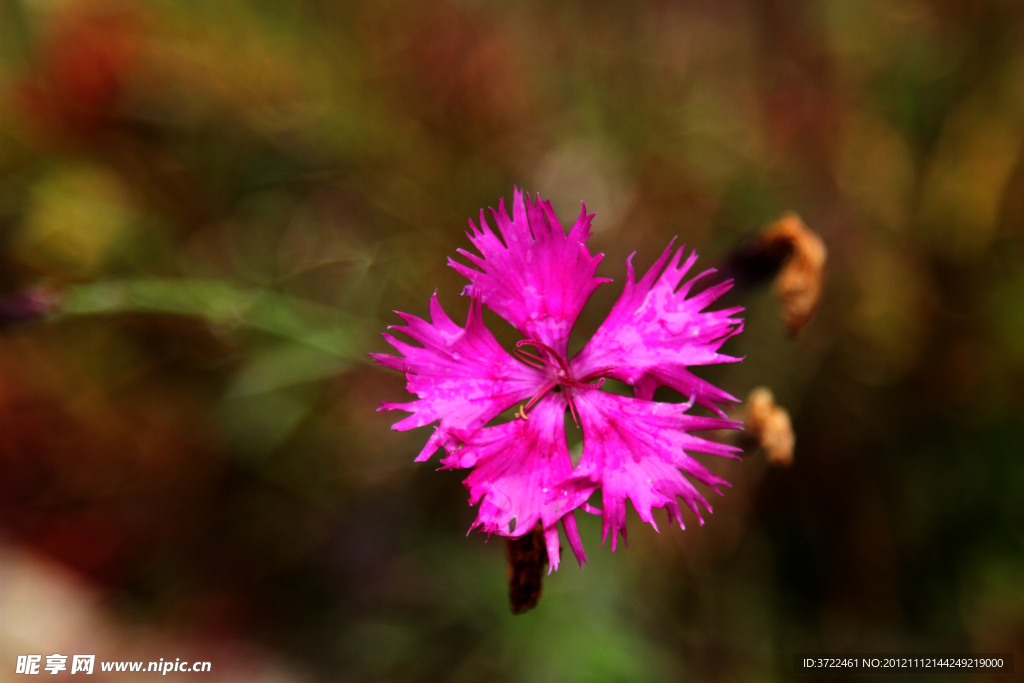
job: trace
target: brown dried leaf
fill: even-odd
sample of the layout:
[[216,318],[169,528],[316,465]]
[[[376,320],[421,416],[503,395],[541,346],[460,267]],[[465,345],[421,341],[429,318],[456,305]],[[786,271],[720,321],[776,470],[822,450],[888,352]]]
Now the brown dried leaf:
[[790,334],[795,336],[805,327],[817,308],[822,296],[827,256],[826,248],[820,237],[809,229],[796,214],[791,212],[785,214],[761,233],[758,240],[766,251],[787,244],[791,250],[791,254],[774,282],[774,289],[782,304],[783,316]]
[[507,538],[509,595],[512,614],[520,614],[537,606],[542,590],[543,569],[548,560],[541,527],[538,523],[532,531],[519,538]]
[[744,424],[746,436],[755,442],[764,452],[769,463],[778,467],[787,467],[792,464],[795,441],[795,437],[788,411],[776,404],[771,390],[766,387],[755,387],[747,397],[747,414]]

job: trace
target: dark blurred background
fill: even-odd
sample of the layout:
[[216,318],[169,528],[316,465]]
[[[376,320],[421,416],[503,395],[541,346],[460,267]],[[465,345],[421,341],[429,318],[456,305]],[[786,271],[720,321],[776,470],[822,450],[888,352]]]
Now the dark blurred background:
[[[196,658],[214,663],[204,680],[333,681],[790,681],[794,651],[981,651],[1024,652],[1024,5],[1017,0],[753,0],[518,2],[422,0],[417,2],[0,0],[0,680],[13,679],[16,654],[93,653],[100,659]],[[406,400],[403,377],[368,363],[396,309],[424,316],[433,289],[456,321],[466,313],[459,276],[444,264],[466,241],[464,221],[517,186],[549,197],[567,226],[584,200],[597,215],[591,249],[607,254],[600,273],[616,280],[598,290],[577,326],[576,347],[596,328],[621,289],[628,253],[645,270],[673,236],[697,249],[708,267],[785,210],[795,210],[828,244],[828,285],[819,313],[798,338],[789,338],[769,287],[734,292],[726,303],[746,306],[746,331],[725,348],[744,362],[699,371],[737,397],[766,384],[792,413],[797,442],[791,469],[770,468],[759,454],[715,466],[733,484],[705,525],[656,533],[631,514],[629,549],[599,550],[599,521],[579,515],[590,562],[581,572],[570,560],[548,579],[538,609],[514,618],[507,607],[504,541],[465,533],[474,517],[458,473],[412,462],[429,431],[392,432],[400,413],[374,413],[381,400]],[[491,316],[502,341],[516,339]]]

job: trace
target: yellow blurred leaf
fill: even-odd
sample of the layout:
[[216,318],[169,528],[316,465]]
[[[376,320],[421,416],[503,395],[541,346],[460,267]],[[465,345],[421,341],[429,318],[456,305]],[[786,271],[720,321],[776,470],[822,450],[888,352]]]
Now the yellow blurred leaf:
[[17,258],[27,265],[53,275],[83,278],[92,276],[102,269],[116,243],[125,237],[137,215],[128,191],[118,174],[104,167],[92,165],[61,166],[44,175],[30,188],[25,217],[13,239],[13,249]]

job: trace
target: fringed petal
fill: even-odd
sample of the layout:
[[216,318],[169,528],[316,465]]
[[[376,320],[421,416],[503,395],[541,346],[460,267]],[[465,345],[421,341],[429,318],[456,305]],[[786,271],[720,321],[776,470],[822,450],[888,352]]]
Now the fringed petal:
[[603,544],[611,531],[613,552],[619,532],[626,541],[625,504],[627,497],[643,521],[657,527],[652,514],[653,508],[667,508],[671,518],[684,528],[678,498],[703,522],[698,505],[711,512],[711,506],[683,473],[720,493],[719,486],[730,486],[726,481],[712,474],[685,451],[695,451],[733,458],[739,449],[695,436],[689,431],[740,427],[739,423],[716,418],[692,416],[686,413],[690,405],[651,402],[594,391],[577,393],[575,400],[584,436],[584,448],[579,464],[570,477],[557,488],[553,498],[571,509],[582,506],[598,487],[602,490]]
[[684,248],[678,249],[669,263],[673,243],[665,251],[638,283],[635,279],[631,255],[627,262],[628,273],[623,293],[604,322],[581,352],[571,362],[573,375],[581,379],[591,375],[609,377],[632,384],[637,398],[651,399],[657,386],[668,386],[686,396],[695,396],[697,403],[724,415],[719,404],[739,402],[735,397],[692,375],[687,367],[739,360],[717,352],[725,341],[742,330],[743,320],[731,317],[743,309],[737,308],[707,312],[703,310],[731,287],[731,281],[716,284],[688,299],[687,295],[696,281],[715,272],[707,271],[676,288],[697,259],[695,251],[681,264]]
[[399,357],[382,354],[370,354],[381,365],[406,372],[407,389],[420,398],[409,403],[383,403],[380,410],[403,410],[413,414],[393,425],[393,429],[406,430],[440,422],[416,461],[426,460],[441,446],[449,447],[449,431],[478,429],[508,408],[532,396],[545,380],[541,373],[517,361],[503,349],[484,325],[479,300],[472,300],[465,328],[459,327],[442,310],[435,292],[430,303],[431,323],[406,313],[398,313],[407,324],[390,328],[406,335],[423,346],[406,343],[386,332],[383,337],[403,355]]
[[570,508],[565,507],[564,501],[550,500],[552,490],[571,473],[572,464],[566,445],[564,426],[566,403],[561,394],[548,394],[530,413],[527,419],[517,418],[510,422],[470,432],[452,431],[452,438],[460,443],[443,462],[446,468],[475,467],[464,483],[470,494],[470,505],[480,504],[478,516],[472,527],[487,533],[513,538],[527,534],[539,521],[544,530],[551,570],[559,565],[559,544],[556,524],[562,519],[570,544],[582,564],[585,560]]
[[594,214],[586,214],[585,207],[567,235],[564,231],[548,201],[532,200],[516,188],[514,195],[512,219],[507,214],[503,198],[497,209],[491,212],[498,229],[498,236],[492,231],[481,210],[479,227],[470,220],[470,231],[467,235],[482,257],[462,249],[458,251],[474,268],[450,259],[448,264],[471,281],[462,294],[480,297],[484,304],[515,326],[526,338],[541,341],[564,357],[570,331],[582,308],[598,285],[609,280],[593,276],[603,255],[591,256],[584,244],[590,235],[590,224]]

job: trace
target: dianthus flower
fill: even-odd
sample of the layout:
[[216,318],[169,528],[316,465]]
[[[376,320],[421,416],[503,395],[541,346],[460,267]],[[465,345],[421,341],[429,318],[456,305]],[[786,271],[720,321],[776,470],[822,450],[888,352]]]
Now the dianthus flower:
[[[570,360],[567,355],[568,338],[574,323],[593,291],[607,279],[594,276],[602,255],[591,256],[585,245],[593,216],[584,210],[566,235],[548,201],[532,200],[516,189],[511,219],[502,200],[492,214],[499,234],[491,230],[481,210],[479,227],[470,220],[468,237],[480,255],[457,249],[472,266],[449,259],[449,265],[471,281],[462,294],[471,298],[466,327],[460,327],[443,312],[435,291],[430,303],[431,322],[397,311],[406,324],[392,328],[421,345],[409,344],[386,332],[383,336],[403,357],[371,354],[382,365],[406,372],[408,390],[419,398],[409,403],[383,403],[381,410],[399,409],[413,414],[392,426],[399,431],[438,423],[416,461],[424,461],[444,447],[443,469],[474,468],[464,483],[480,512],[472,528],[515,539],[542,525],[551,570],[559,565],[559,521],[581,566],[586,560],[574,517],[576,508],[603,516],[603,544],[611,531],[613,552],[619,532],[624,538],[627,497],[643,521],[656,526],[651,509],[662,508],[683,528],[679,499],[703,522],[698,504],[711,513],[711,507],[690,481],[691,477],[715,490],[728,485],[687,454],[687,450],[733,457],[737,449],[692,435],[691,431],[739,427],[726,419],[720,405],[738,400],[691,373],[688,367],[738,360],[718,353],[723,342],[743,329],[738,308],[716,311],[703,310],[731,287],[731,281],[716,284],[688,298],[695,281],[715,271],[710,270],[678,286],[698,257],[669,246],[638,283],[629,257],[624,291],[590,341]],[[486,306],[513,325],[525,338],[517,343],[516,359],[500,346],[482,320],[482,306]],[[574,468],[566,443],[565,422],[567,409],[583,432],[583,451]],[[652,400],[657,387],[667,386],[690,398],[683,405]],[[633,398],[600,390],[606,377],[632,385]],[[520,403],[515,419],[488,427],[491,420]],[[694,403],[713,410],[721,419],[687,414]],[[587,502],[596,490],[601,488],[603,512]]]

